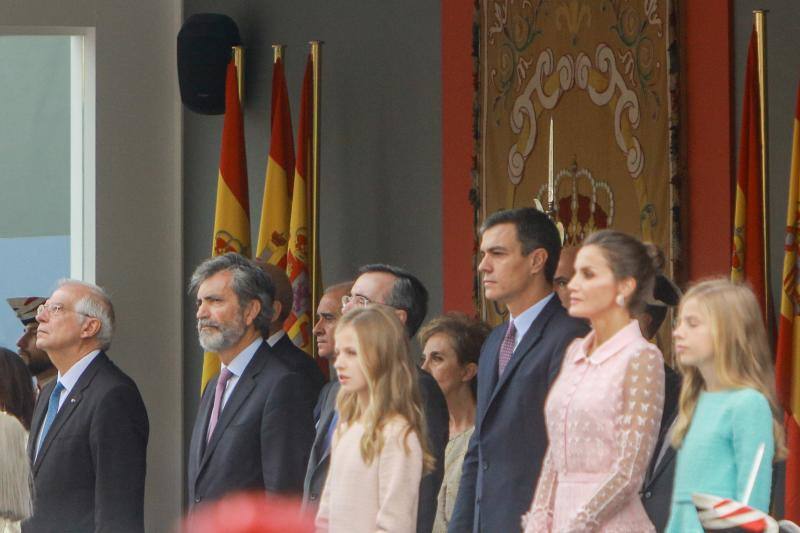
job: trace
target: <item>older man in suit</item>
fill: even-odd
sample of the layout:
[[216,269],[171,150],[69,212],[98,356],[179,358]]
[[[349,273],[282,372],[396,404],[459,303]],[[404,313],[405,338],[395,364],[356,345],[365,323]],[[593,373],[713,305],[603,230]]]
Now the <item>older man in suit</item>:
[[62,280],[47,302],[39,307],[37,317],[39,323],[36,346],[47,353],[58,371],[57,378],[41,391],[34,414],[28,448],[33,467],[35,491],[34,515],[23,524],[23,531],[30,533],[62,532],[143,532],[143,510],[148,422],[145,407],[135,383],[109,360],[105,352],[109,349],[114,329],[114,312],[112,304],[105,292],[95,285],[73,280]]
[[252,261],[233,252],[207,260],[197,267],[190,282],[190,291],[197,296],[197,324],[200,343],[204,349],[218,354],[222,364],[220,374],[209,382],[203,394],[191,438],[188,463],[188,492],[191,506],[210,500],[216,500],[234,491],[255,490],[287,494],[300,494],[310,447],[314,437],[313,410],[316,389],[295,355],[263,341],[269,334],[275,290],[268,276]]
[[[315,409],[316,433],[304,482],[303,500],[306,504],[310,503],[315,504],[321,495],[327,475],[328,469],[336,399],[339,388],[339,381],[335,377],[322,388]],[[341,315],[342,298],[349,293],[353,281],[332,285],[324,293],[316,309],[317,319],[313,330],[319,356],[327,361],[333,361],[335,348],[334,330]]]
[[510,316],[508,321],[494,329],[482,347],[478,376],[476,425],[463,465],[462,478],[454,512],[447,530],[451,533],[520,531],[520,517],[529,509],[548,442],[543,409],[548,390],[559,371],[565,349],[572,340],[589,332],[586,323],[568,316],[559,299],[553,292],[553,281],[561,246],[558,230],[546,215],[532,208],[519,208],[496,213],[487,218],[481,229],[481,252],[483,256],[479,266],[486,298],[507,308]]
[[[400,320],[405,324],[409,337],[413,337],[423,322],[427,312],[428,292],[420,280],[402,268],[384,264],[370,264],[359,268],[359,275],[350,289],[350,294],[342,298],[342,312],[371,303],[378,303],[392,307]],[[422,478],[420,485],[416,533],[431,533],[436,512],[438,493],[444,473],[444,453],[448,438],[449,418],[446,402],[441,390],[433,377],[422,369],[418,369],[418,379],[424,406],[430,449],[436,460],[435,471]],[[328,436],[337,419],[333,407],[339,387],[337,382],[331,386],[324,401],[327,408],[322,409],[317,432],[317,441],[328,444]],[[319,469],[311,481],[319,486],[325,483]],[[314,501],[317,493],[312,490],[307,495],[309,501]],[[323,473],[327,475],[327,465]]]

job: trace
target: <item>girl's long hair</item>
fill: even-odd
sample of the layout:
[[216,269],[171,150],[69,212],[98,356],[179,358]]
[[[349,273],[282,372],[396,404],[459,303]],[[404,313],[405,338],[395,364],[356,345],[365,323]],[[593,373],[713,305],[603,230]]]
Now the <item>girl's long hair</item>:
[[[751,388],[761,393],[768,401],[772,412],[775,447],[775,461],[785,457],[784,434],[782,423],[782,412],[776,400],[774,384],[774,370],[767,336],[760,308],[755,296],[749,287],[734,283],[725,278],[716,278],[701,282],[690,288],[681,301],[679,315],[688,301],[693,300],[707,317],[714,353],[714,368],[721,386],[728,388]],[[672,441],[674,447],[679,448],[687,432],[700,394],[705,387],[705,382],[697,367],[677,364],[683,376],[683,381],[679,401],[679,410]]]
[[410,355],[406,330],[391,308],[377,304],[352,310],[340,318],[336,328],[337,332],[351,327],[357,339],[358,360],[367,382],[370,400],[369,406],[361,406],[356,393],[340,390],[337,399],[337,408],[342,426],[346,426],[359,421],[364,424],[364,434],[361,441],[361,454],[366,464],[370,464],[382,449],[384,444],[382,430],[386,423],[395,417],[402,417],[409,425],[404,437],[405,450],[409,452],[407,438],[412,431],[417,434],[423,453],[423,466],[426,473],[433,470],[435,461],[430,449],[416,370]]

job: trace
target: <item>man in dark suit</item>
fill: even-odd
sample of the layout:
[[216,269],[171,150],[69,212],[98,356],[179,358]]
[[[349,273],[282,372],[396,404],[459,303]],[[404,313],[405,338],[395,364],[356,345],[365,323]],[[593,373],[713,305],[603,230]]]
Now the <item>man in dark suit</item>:
[[190,291],[197,296],[197,318],[200,343],[206,351],[217,352],[222,363],[220,374],[210,381],[203,394],[191,438],[188,465],[188,490],[191,506],[210,500],[216,500],[231,492],[246,490],[261,490],[274,493],[299,494],[314,434],[313,419],[314,388],[292,353],[269,346],[263,339],[269,333],[275,293],[270,278],[252,261],[233,252],[207,260],[196,268],[190,283]]
[[140,532],[144,530],[143,515],[146,456],[149,427],[145,407],[135,383],[109,360],[105,352],[110,347],[114,326],[114,309],[104,290],[92,284],[65,279],[38,311],[37,348],[46,351],[58,371],[57,379],[42,389],[35,408],[28,446],[29,455],[32,462],[35,490],[34,515],[22,525],[26,533],[102,532]]
[[[409,337],[413,337],[421,325],[427,313],[428,292],[420,280],[402,268],[384,264],[370,264],[360,268],[358,277],[353,284],[349,294],[343,298],[342,312],[346,313],[350,309],[370,303],[379,303],[392,307],[400,320],[405,324]],[[417,533],[431,533],[436,512],[438,492],[444,475],[444,455],[449,433],[449,415],[443,393],[431,375],[418,367],[418,378],[425,413],[430,450],[436,461],[435,470],[422,478],[420,485],[417,524]],[[318,425],[317,439],[323,439],[336,419],[332,407],[338,388],[338,382],[330,388],[324,401],[329,405]],[[318,476],[316,482],[320,488],[324,483],[324,476]],[[309,492],[308,500],[312,500],[313,493]]]
[[284,270],[274,265],[263,262],[259,260],[254,260],[267,275],[275,288],[275,296],[272,308],[272,319],[266,339],[267,344],[275,351],[283,352],[289,360],[295,359],[297,365],[297,369],[307,377],[308,382],[316,397],[324,383],[324,377],[317,362],[307,353],[301,349],[289,338],[284,329],[284,324],[292,311],[294,303],[294,296],[290,280]]
[[480,359],[475,429],[463,464],[462,477],[454,511],[448,529],[449,533],[520,531],[520,517],[529,509],[548,443],[543,410],[548,390],[559,372],[565,349],[572,340],[588,333],[588,326],[582,321],[569,317],[553,290],[553,277],[558,263],[561,244],[557,229],[546,215],[532,208],[519,208],[496,213],[487,218],[481,229],[481,252],[483,256],[479,266],[486,298],[507,308],[511,319],[494,329],[482,347]]
[[[677,415],[677,408],[681,385],[681,376],[664,363],[665,377],[664,408],[655,450],[648,467],[640,494],[645,510],[657,531],[663,531],[666,527],[670,512],[674,480],[676,451],[671,446],[671,430]],[[644,312],[638,318],[643,335],[647,338],[654,339],[670,307],[676,307],[680,302],[681,291],[672,281],[663,274],[658,274],[653,289],[653,296],[648,302]]]
[[[304,481],[303,494],[304,503],[316,504],[321,496],[328,470],[335,404],[339,388],[339,380],[334,377],[321,390],[314,412],[317,429]],[[341,314],[342,297],[349,294],[353,281],[336,284],[328,288],[322,296],[316,309],[317,319],[313,331],[317,345],[317,355],[327,361],[333,361],[335,350],[334,330]]]

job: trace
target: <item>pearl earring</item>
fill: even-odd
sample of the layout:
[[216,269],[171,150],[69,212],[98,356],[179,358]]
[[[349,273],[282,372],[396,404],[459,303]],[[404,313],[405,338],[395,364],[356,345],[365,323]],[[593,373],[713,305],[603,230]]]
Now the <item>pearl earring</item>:
[[615,302],[619,307],[623,307],[625,306],[625,302],[624,298],[622,294],[618,294],[616,297]]

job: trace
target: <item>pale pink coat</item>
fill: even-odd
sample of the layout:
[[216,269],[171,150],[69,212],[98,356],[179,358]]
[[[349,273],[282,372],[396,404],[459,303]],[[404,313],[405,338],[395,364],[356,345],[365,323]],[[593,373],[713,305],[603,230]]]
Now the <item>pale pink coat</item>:
[[369,465],[364,462],[360,449],[361,439],[364,434],[364,426],[357,422],[348,427],[341,424],[335,433],[332,445],[329,471],[321,499],[316,521],[317,533],[372,533],[376,532],[413,533],[416,529],[419,488],[423,470],[423,452],[416,432],[408,432],[409,426],[403,417],[395,417],[382,427],[383,446],[380,452]]
[[638,494],[657,439],[663,406],[664,377],[663,360],[659,349],[642,337],[635,319],[587,356],[594,341],[595,332],[573,342],[567,349],[561,371],[549,394],[545,407],[549,445],[530,511],[522,518],[526,533],[541,532],[651,532],[655,529],[646,515]]

